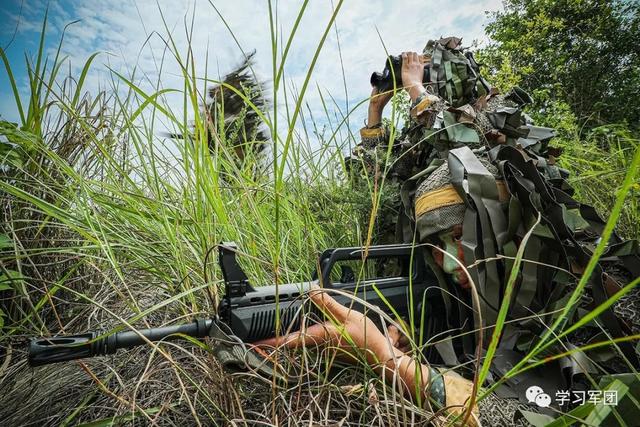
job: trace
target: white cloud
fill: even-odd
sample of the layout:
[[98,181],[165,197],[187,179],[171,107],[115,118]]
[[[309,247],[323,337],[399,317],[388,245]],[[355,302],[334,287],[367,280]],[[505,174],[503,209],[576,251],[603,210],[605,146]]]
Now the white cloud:
[[[241,60],[241,55],[231,35],[209,1],[141,0],[114,0],[107,2],[76,0],[74,10],[64,9],[56,2],[51,3],[53,24],[59,31],[65,23],[77,19],[82,20],[68,29],[63,49],[76,73],[95,50],[105,52],[97,60],[87,80],[87,89],[94,90],[107,86],[110,78],[106,66],[128,76],[136,69],[136,83],[151,91],[159,78],[164,88],[183,89],[181,72],[177,63],[165,49],[170,37],[184,61],[187,57],[190,37],[197,75],[204,76],[205,68],[210,76],[223,75]],[[377,29],[390,53],[399,53],[405,50],[421,50],[429,38],[451,35],[462,36],[469,44],[474,38],[484,42],[483,26],[487,19],[484,12],[501,8],[500,0],[466,0],[454,3],[444,0],[426,1],[418,0],[389,1],[373,0],[345,0],[336,19],[348,95],[345,93],[335,28],[331,29],[317,64],[305,98],[317,118],[324,115],[316,85],[334,96],[342,107],[348,98],[350,106],[366,98],[370,92],[369,79],[370,73],[383,67],[385,55]],[[267,2],[260,0],[213,1],[245,51],[256,50],[256,72],[267,81],[271,75],[271,42]],[[328,1],[310,0],[287,59],[287,83],[300,89],[319,41],[338,0]],[[283,48],[301,6],[301,1],[277,1],[279,49]],[[182,107],[182,97],[175,95],[168,98],[172,108],[178,114]],[[353,117],[352,124],[356,130],[367,112],[364,105]],[[32,21],[24,25],[21,37],[38,25]],[[29,18],[36,16],[30,11]]]

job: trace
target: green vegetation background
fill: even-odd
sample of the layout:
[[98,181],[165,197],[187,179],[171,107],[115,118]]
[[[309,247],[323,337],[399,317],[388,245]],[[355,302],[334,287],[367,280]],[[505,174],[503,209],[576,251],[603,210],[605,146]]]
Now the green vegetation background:
[[[372,186],[368,194],[351,191],[342,156],[358,141],[345,124],[327,115],[328,126],[320,131],[305,113],[304,96],[325,37],[318,41],[317,50],[303,86],[294,94],[284,85],[287,48],[299,30],[297,23],[288,38],[277,40],[273,21],[273,108],[263,119],[275,141],[271,145],[272,161],[261,166],[267,173],[255,173],[260,157],[250,155],[240,164],[222,140],[209,150],[210,125],[200,116],[192,123],[173,114],[162,97],[173,90],[182,94],[185,106],[197,111],[212,79],[194,75],[194,59],[189,52],[178,52],[168,35],[173,54],[184,72],[184,87],[147,93],[134,84],[133,76],[111,75],[119,91],[86,94],[82,86],[96,56],[89,57],[80,75],[64,76],[64,57],[44,57],[43,39],[38,54],[24,65],[8,63],[3,51],[0,55],[13,83],[12,69],[27,65],[30,81],[30,98],[20,99],[14,81],[14,95],[21,123],[0,122],[0,201],[2,205],[0,228],[0,371],[4,414],[9,421],[34,420],[45,410],[48,423],[65,425],[94,421],[106,425],[161,419],[166,425],[187,419],[189,424],[229,424],[232,418],[252,418],[273,425],[290,416],[289,421],[330,420],[346,417],[370,424],[378,417],[389,425],[420,413],[410,406],[374,408],[374,393],[387,393],[378,383],[356,389],[335,388],[327,375],[317,386],[296,389],[298,400],[273,388],[271,397],[257,397],[253,384],[231,384],[205,350],[207,345],[163,345],[163,352],[139,349],[117,359],[53,368],[41,368],[35,378],[25,366],[24,337],[99,328],[112,332],[125,326],[145,327],[212,313],[221,279],[211,248],[220,241],[237,241],[242,251],[241,260],[254,283],[293,282],[310,278],[318,252],[329,247],[361,245],[361,235],[371,235],[376,225],[375,213],[385,190]],[[486,29],[492,42],[477,53],[491,82],[504,89],[516,84],[533,94],[536,102],[528,112],[538,124],[555,127],[560,132],[555,144],[565,149],[558,162],[569,170],[579,199],[594,205],[606,219],[617,199],[625,201],[612,217],[621,236],[640,238],[640,183],[633,165],[639,147],[640,87],[640,6],[633,1],[565,0],[507,1]],[[158,137],[155,131],[160,121],[193,138],[176,143]],[[364,115],[366,100],[344,115]],[[341,0],[324,34],[331,31]],[[307,142],[319,138],[319,149]],[[318,404],[313,410],[304,405],[311,401]]]

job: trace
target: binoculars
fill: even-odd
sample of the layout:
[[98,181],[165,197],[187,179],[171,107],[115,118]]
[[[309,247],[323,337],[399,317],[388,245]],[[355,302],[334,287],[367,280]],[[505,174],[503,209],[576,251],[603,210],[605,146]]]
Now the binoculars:
[[[372,73],[370,80],[371,85],[378,88],[379,92],[386,92],[394,89],[394,78],[395,80],[395,87],[399,88],[403,87],[401,74],[402,62],[402,58],[400,55],[396,56],[390,55],[385,62],[385,66],[382,72],[376,72]],[[422,80],[424,84],[430,81],[430,74],[431,62],[427,61],[424,66],[423,78]]]

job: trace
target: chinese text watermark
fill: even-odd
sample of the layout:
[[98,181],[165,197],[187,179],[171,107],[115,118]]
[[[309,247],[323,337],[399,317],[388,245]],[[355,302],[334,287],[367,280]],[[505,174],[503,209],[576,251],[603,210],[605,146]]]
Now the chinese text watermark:
[[596,390],[580,391],[558,390],[553,397],[545,392],[540,386],[529,386],[525,393],[528,402],[543,408],[549,407],[554,399],[559,406],[571,404],[583,405],[588,403],[596,405],[615,406],[618,404],[618,395],[617,390]]

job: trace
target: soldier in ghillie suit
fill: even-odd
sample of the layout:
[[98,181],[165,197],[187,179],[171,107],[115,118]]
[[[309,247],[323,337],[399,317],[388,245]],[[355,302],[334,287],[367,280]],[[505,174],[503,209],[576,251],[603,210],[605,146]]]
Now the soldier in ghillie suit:
[[[237,175],[237,169],[248,168],[254,175],[260,172],[262,156],[268,145],[270,138],[259,113],[267,110],[269,103],[263,92],[262,85],[253,72],[252,65],[255,51],[246,56],[242,63],[222,78],[219,84],[207,88],[207,97],[202,107],[201,114],[205,128],[209,151],[214,155],[218,155],[225,160],[217,164],[223,168],[223,174]],[[182,139],[184,135],[170,134],[172,138]]]
[[262,126],[263,121],[260,117],[258,111],[265,111],[268,104],[262,92],[262,86],[251,70],[253,58],[256,52],[252,52],[245,59],[242,64],[224,77],[219,85],[208,88],[208,97],[203,113],[209,127],[209,147],[213,152],[216,148],[216,144],[223,142],[234,150],[237,160],[242,162],[251,155],[256,156],[264,151],[270,136]]
[[[376,356],[375,369],[397,371],[412,395],[426,397],[436,406],[448,407],[455,414],[472,394],[472,383],[446,369],[437,371],[435,365],[451,368],[465,366],[482,356],[494,339],[498,342],[489,377],[498,380],[523,359],[528,350],[544,344],[540,339],[558,321],[554,336],[561,334],[598,306],[605,307],[593,323],[564,334],[540,354],[546,357],[558,354],[542,366],[506,380],[502,386],[479,403],[479,416],[488,426],[515,425],[517,409],[540,410],[542,405],[527,405],[526,389],[535,385],[552,394],[564,390],[585,393],[589,388],[601,390],[617,380],[630,384],[635,379],[627,374],[613,378],[611,374],[640,367],[637,352],[625,337],[640,330],[638,319],[638,292],[634,289],[610,308],[605,302],[622,288],[605,270],[624,271],[631,280],[640,276],[640,258],[637,241],[622,241],[614,232],[584,287],[574,293],[606,226],[594,209],[573,199],[566,172],[555,163],[562,151],[550,145],[554,130],[533,125],[522,109],[533,100],[518,87],[502,95],[482,78],[471,53],[461,48],[459,39],[452,37],[428,43],[422,55],[409,52],[388,60],[388,66],[372,93],[367,126],[361,130],[362,141],[347,162],[360,176],[357,186],[365,182],[376,191],[387,186],[393,190],[374,213],[383,218],[383,227],[370,239],[376,243],[390,243],[389,235],[397,242],[431,245],[426,257],[440,284],[446,315],[440,318],[426,316],[420,327],[427,337],[420,350],[426,359],[419,371],[398,347],[391,354],[385,346],[386,338],[375,326],[367,325],[366,332],[361,331],[367,320],[359,313],[343,313],[333,300],[321,302],[344,323],[355,344]],[[382,125],[382,111],[391,96],[383,76],[391,76],[391,88],[405,87],[411,99],[410,124],[395,138],[390,138],[394,131]],[[284,339],[295,346],[300,340],[340,340],[328,325],[315,325],[321,327]],[[616,348],[611,345],[598,346],[587,352],[577,348],[588,343],[607,341],[607,337],[621,339]],[[503,304],[507,320],[499,337],[492,334]],[[395,330],[393,341],[402,347],[402,334]],[[470,425],[478,422],[470,411],[464,417]],[[573,405],[569,402],[555,408],[566,411]],[[520,265],[516,264],[518,249],[523,257]],[[438,344],[429,343],[436,333]]]

